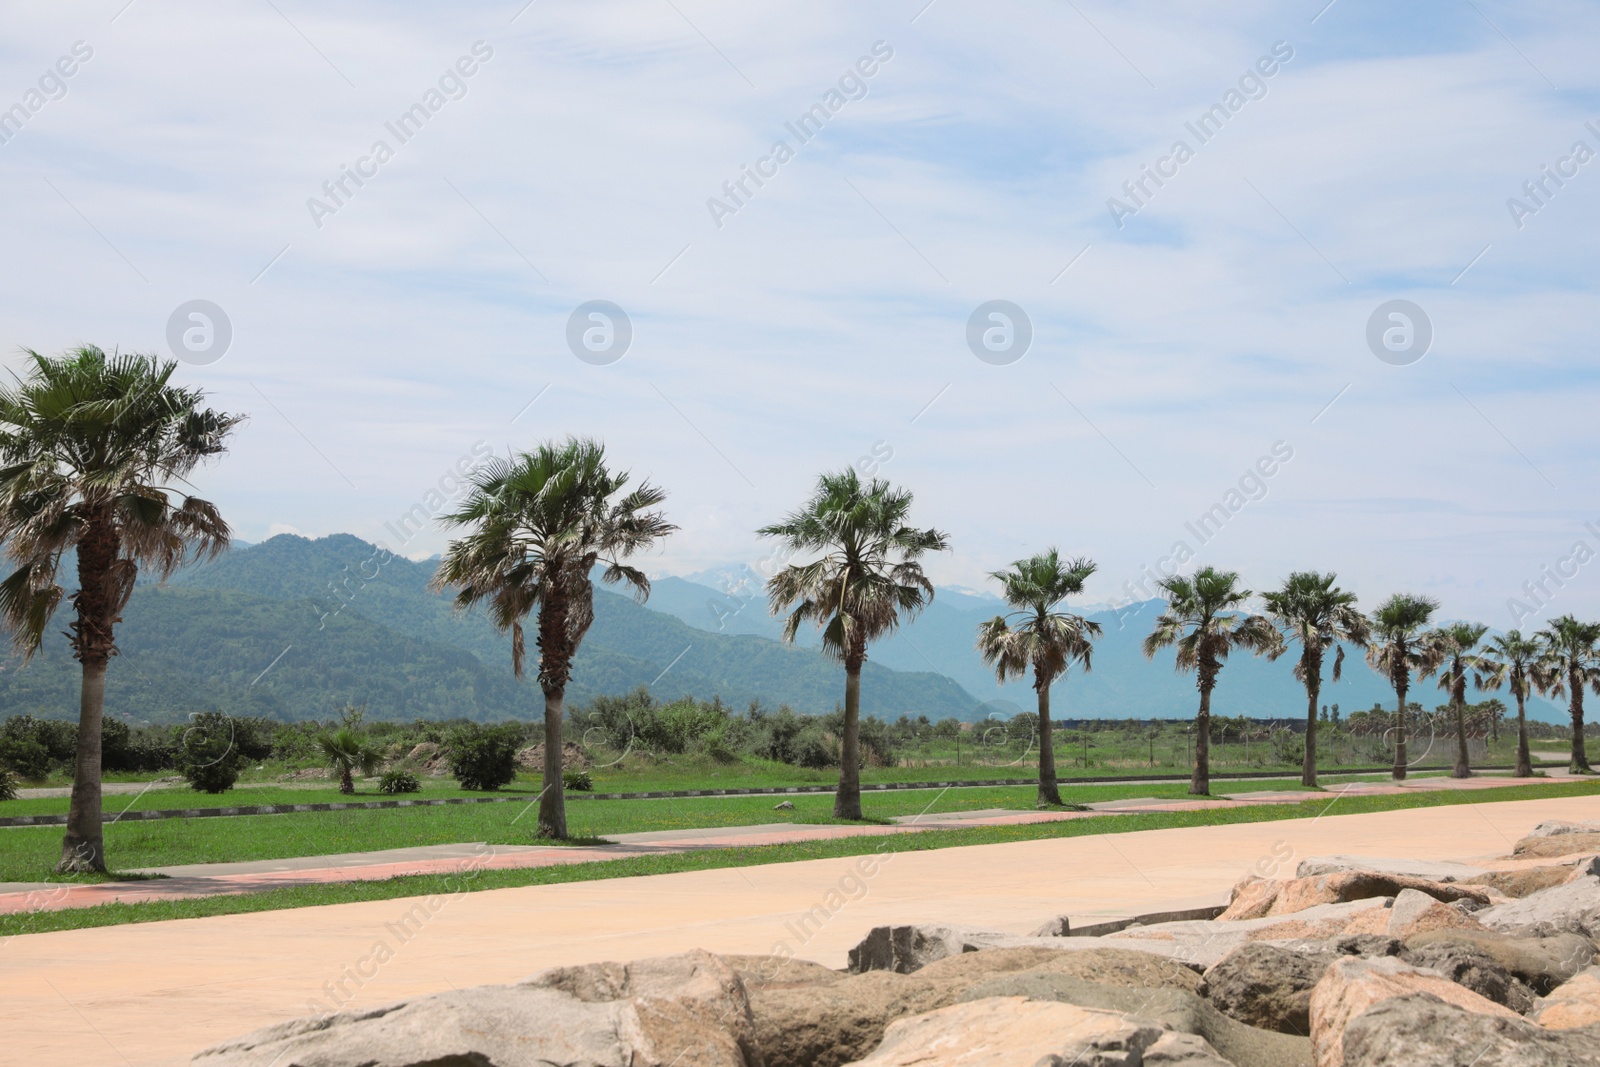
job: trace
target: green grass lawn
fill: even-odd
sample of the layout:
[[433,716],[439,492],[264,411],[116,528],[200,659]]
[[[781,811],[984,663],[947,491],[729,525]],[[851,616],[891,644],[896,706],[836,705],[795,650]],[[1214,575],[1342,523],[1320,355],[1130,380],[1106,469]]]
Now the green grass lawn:
[[[335,854],[417,846],[482,841],[498,844],[535,844],[534,792],[528,791],[523,803],[323,812],[111,823],[104,829],[108,857],[116,870]],[[572,801],[567,804],[569,832],[575,837],[597,837],[634,832],[784,823],[832,823],[832,794],[798,794],[785,798],[795,805],[794,810],[774,810],[775,797],[675,798],[644,800]],[[1037,800],[1034,786],[982,786],[947,790],[912,790],[864,794],[863,805],[868,818],[1001,808],[1030,810]],[[0,881],[83,880],[82,876],[56,876],[50,869],[59,856],[60,826],[0,828]],[[1123,785],[1083,785],[1062,787],[1063,800],[1079,804],[1136,797],[1184,797],[1188,790],[1184,783],[1138,783]],[[1261,781],[1214,783],[1214,794],[1299,788],[1295,783]],[[1339,780],[1381,780],[1380,775]]]
[[[900,852],[1156,829],[1271,821],[1473,803],[1600,795],[1600,781],[1508,787],[1474,792],[1443,792],[1334,799],[1321,795],[1297,805],[1248,805],[1197,812],[1134,814],[1018,826],[925,831],[891,838],[858,838],[719,850],[517,870],[479,871],[469,875],[410,876],[380,881],[286,888],[245,895],[133,904],[110,904],[89,908],[0,916],[0,937],[111,925],[535,885],[638,876],[868,854],[889,849]],[[261,818],[292,819],[297,815]]]

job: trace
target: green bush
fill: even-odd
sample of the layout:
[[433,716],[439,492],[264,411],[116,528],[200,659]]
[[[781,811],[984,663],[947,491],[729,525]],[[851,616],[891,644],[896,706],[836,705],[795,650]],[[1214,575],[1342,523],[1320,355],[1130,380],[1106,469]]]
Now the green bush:
[[9,771],[0,767],[0,801],[17,799],[17,788],[16,783]]
[[214,711],[191,715],[191,724],[182,728],[178,738],[177,762],[179,771],[194,790],[214,794],[225,792],[237,782],[242,758],[235,742],[233,720],[225,713]]
[[521,725],[514,723],[488,727],[475,723],[468,723],[458,727],[449,735],[446,746],[450,769],[462,788],[470,790],[494,791],[514,780],[517,770],[515,756],[522,737]]
[[0,768],[5,768],[23,780],[38,781],[47,777],[53,764],[47,750],[35,738],[24,736],[0,736]]
[[591,792],[594,788],[594,783],[591,775],[587,770],[569,769],[563,772],[563,784],[566,789],[581,792]]
[[379,792],[390,795],[406,793],[415,793],[421,791],[421,783],[415,775],[408,771],[397,769],[392,769],[383,773],[380,779],[378,787]]

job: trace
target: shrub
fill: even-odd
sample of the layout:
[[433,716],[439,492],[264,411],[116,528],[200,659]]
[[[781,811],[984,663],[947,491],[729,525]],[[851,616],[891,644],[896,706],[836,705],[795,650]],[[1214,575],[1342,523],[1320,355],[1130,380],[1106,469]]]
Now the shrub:
[[581,792],[591,792],[595,788],[591,774],[587,770],[569,769],[563,772],[563,784],[566,789]]
[[16,783],[9,771],[0,767],[0,801],[17,799],[17,788]]
[[452,731],[446,744],[450,769],[463,789],[493,791],[513,781],[516,775],[516,751],[521,739],[521,725],[513,724],[488,727],[469,722]]
[[383,773],[378,786],[379,792],[390,795],[406,793],[415,793],[421,791],[421,783],[415,775],[408,771],[397,769],[392,769]]
[[38,781],[47,777],[52,765],[48,751],[36,740],[28,736],[0,736],[0,766],[24,780]]
[[194,790],[214,794],[225,792],[236,783],[242,759],[234,741],[234,724],[230,717],[219,711],[194,714],[188,727],[182,728],[178,741],[177,768]]

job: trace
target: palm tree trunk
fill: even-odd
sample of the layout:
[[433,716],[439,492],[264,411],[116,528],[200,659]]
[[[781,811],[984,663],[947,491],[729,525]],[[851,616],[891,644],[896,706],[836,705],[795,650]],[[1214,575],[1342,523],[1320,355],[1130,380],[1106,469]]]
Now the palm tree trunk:
[[1456,728],[1457,744],[1456,760],[1451,777],[1461,779],[1471,777],[1468,748],[1465,732],[1464,693],[1457,693],[1457,688],[1464,690],[1464,676],[1458,676],[1456,684],[1452,689],[1452,701]]
[[102,732],[107,666],[115,648],[113,631],[120,604],[115,603],[110,577],[120,549],[119,539],[106,508],[87,510],[84,532],[78,546],[79,591],[73,596],[76,617],[71,626],[74,654],[81,664],[80,716],[76,746],[74,780],[61,856],[56,869],[60,873],[106,872],[102,824]]
[[1406,698],[1409,688],[1406,679],[1396,677],[1394,681],[1397,697],[1396,734],[1396,743],[1394,761],[1392,771],[1392,780],[1401,781],[1406,779],[1408,771],[1408,763],[1406,729]]
[[1203,677],[1200,684],[1200,701],[1196,719],[1196,730],[1194,764],[1189,793],[1193,795],[1209,796],[1209,747],[1211,690],[1214,684]]
[[1583,702],[1583,679],[1580,672],[1569,670],[1570,712],[1572,723],[1572,733],[1570,773],[1579,774],[1592,773],[1586,752],[1586,745]]
[[566,839],[568,835],[564,803],[562,722],[564,710],[564,687],[553,686],[544,689],[544,751],[537,833],[540,837]]
[[1308,650],[1304,671],[1308,702],[1307,709],[1307,725],[1304,748],[1302,775],[1302,785],[1308,788],[1317,788],[1317,747],[1318,711],[1320,692],[1320,664],[1313,660]]
[[846,662],[846,677],[843,736],[841,740],[841,759],[840,778],[834,809],[834,818],[859,821],[863,819],[860,797],[859,766],[859,725],[861,660],[853,656]]
[[1050,716],[1050,687],[1048,682],[1039,685],[1036,679],[1040,741],[1038,799],[1038,804],[1062,805],[1057,782],[1057,773],[1053,748],[1053,728]]
[[353,795],[355,791],[354,788],[352,767],[348,764],[341,764],[340,768],[340,785],[339,790],[341,794]]
[[105,660],[83,663],[80,708],[74,779],[60,860],[56,868],[59,873],[102,873],[106,871],[102,830],[102,799],[101,778],[103,711],[107,664]]
[[1532,777],[1532,770],[1525,713],[1525,696],[1519,689],[1516,695],[1518,708],[1517,714],[1518,730],[1516,768],[1514,773],[1516,777]]

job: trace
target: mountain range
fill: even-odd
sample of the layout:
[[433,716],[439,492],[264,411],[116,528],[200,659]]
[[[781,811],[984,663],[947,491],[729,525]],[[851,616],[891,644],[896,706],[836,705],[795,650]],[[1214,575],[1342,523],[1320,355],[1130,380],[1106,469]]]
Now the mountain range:
[[[108,678],[107,711],[134,721],[178,721],[190,712],[212,709],[284,719],[327,718],[345,704],[366,705],[372,718],[529,718],[543,706],[535,679],[512,677],[509,640],[479,612],[462,613],[429,586],[436,561],[411,561],[342,533],[314,540],[285,534],[256,545],[237,545],[218,559],[185,569],[163,586],[143,580],[126,608]],[[811,713],[829,712],[843,698],[843,670],[820,652],[815,630],[801,630],[794,645],[781,643],[782,620],[768,614],[759,573],[740,566],[655,580],[647,606],[597,585],[595,621],[576,660],[568,702],[647,687],[661,700],[687,695],[742,707],[754,700]],[[998,596],[941,587],[926,610],[870,649],[862,685],[863,712],[892,719],[904,714],[974,720],[1032,709],[1035,698],[1026,680],[999,686],[973,647],[977,625],[1006,609]],[[1169,653],[1147,661],[1138,645],[1163,604],[1151,601],[1089,615],[1103,626],[1090,673],[1075,672],[1052,690],[1056,718],[1188,718],[1196,705],[1193,676],[1175,673]],[[64,635],[52,632],[30,663],[13,654],[0,661],[0,714],[76,716],[79,676]],[[1305,699],[1286,658],[1272,664],[1251,656],[1229,660],[1212,704],[1215,713],[1265,718],[1302,716]],[[1323,700],[1347,712],[1392,701],[1392,692],[1355,652],[1347,661],[1343,682],[1325,685]],[[1560,722],[1565,712],[1536,697],[1529,714]],[[1431,705],[1432,682],[1421,682],[1412,697]]]

